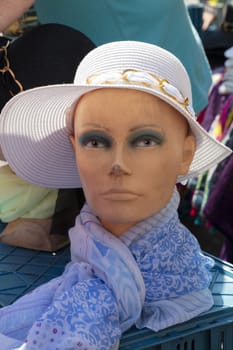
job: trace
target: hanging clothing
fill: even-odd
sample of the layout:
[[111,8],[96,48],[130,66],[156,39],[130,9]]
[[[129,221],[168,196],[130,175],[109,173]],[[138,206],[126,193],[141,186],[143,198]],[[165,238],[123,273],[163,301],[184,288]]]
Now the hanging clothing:
[[[208,106],[201,117],[201,125],[216,139],[227,145],[229,148],[233,149],[233,95],[223,95],[218,93],[221,82],[213,86],[210,96],[210,102]],[[211,201],[209,200],[212,190],[219,192],[218,191],[218,182],[221,182],[223,169],[231,157],[229,157],[196,178],[196,184],[193,190],[192,201],[192,210],[199,219],[198,222],[206,218],[204,213],[205,211],[205,206]],[[212,202],[209,207],[217,206],[217,202],[212,197]],[[189,187],[193,186],[193,178],[188,185]],[[219,207],[220,213],[223,209],[223,205]],[[213,224],[210,220],[209,224]]]
[[[206,219],[226,237],[226,241],[221,252],[220,257],[224,260],[231,262],[233,261],[233,230],[232,232],[233,222],[232,210],[233,202],[233,180],[232,176],[233,170],[233,157],[230,156],[216,167],[215,171],[212,176],[210,183],[211,190],[209,192],[208,200],[207,200],[203,211]],[[225,137],[225,144],[233,150],[233,122]]]

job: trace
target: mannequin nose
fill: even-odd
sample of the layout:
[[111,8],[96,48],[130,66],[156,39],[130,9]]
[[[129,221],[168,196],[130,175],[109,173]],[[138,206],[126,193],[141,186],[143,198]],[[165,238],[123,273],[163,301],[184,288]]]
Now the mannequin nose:
[[124,175],[122,174],[126,174],[128,173],[124,170],[125,169],[120,166],[122,165],[117,164],[113,164],[112,169],[111,167],[110,175],[119,176]]
[[132,172],[129,166],[127,159],[127,155],[125,154],[124,153],[123,149],[119,148],[115,153],[114,159],[110,170],[110,175],[118,176],[125,175],[131,175]]

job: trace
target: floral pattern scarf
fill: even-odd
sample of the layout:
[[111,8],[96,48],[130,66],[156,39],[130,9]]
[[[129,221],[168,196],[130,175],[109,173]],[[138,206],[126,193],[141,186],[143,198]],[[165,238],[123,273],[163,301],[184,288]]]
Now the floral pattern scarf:
[[148,327],[156,331],[176,323],[182,322],[211,307],[212,303],[211,294],[208,290],[211,277],[210,270],[213,264],[212,260],[203,255],[195,238],[179,221],[177,211],[179,196],[175,189],[169,204],[160,212],[141,222],[122,235],[120,239],[113,236],[110,232],[106,231],[87,205],[85,205],[76,220],[75,226],[70,230],[71,248],[71,261],[66,267],[62,275],[39,287],[29,294],[22,297],[13,304],[0,309],[0,335],[1,349],[6,350],[76,350],[92,349],[105,350],[112,349],[118,342],[123,332],[135,324],[140,328]]

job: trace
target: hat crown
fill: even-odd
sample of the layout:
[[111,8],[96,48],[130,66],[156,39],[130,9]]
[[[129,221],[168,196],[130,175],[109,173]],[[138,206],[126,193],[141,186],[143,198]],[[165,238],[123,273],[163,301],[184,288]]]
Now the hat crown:
[[190,81],[186,70],[182,64],[173,54],[162,48],[148,43],[132,41],[122,41],[118,42],[114,42],[102,45],[88,53],[81,62],[78,67],[75,75],[74,84],[81,85],[85,85],[89,77],[95,74],[110,72],[125,71],[123,70],[132,69],[141,72],[148,72],[154,74],[160,79],[165,79],[182,93],[182,95],[188,98],[190,104],[192,105],[192,94]]

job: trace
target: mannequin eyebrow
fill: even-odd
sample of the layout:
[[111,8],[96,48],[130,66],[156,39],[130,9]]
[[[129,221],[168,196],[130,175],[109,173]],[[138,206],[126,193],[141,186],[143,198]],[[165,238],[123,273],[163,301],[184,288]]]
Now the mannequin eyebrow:
[[133,132],[140,129],[151,127],[158,129],[162,129],[161,128],[159,125],[155,124],[141,124],[139,125],[138,125],[134,127],[129,130],[131,132]]
[[109,132],[110,130],[110,129],[101,125],[97,123],[85,123],[81,126],[86,127],[90,127],[95,128],[102,129]]
[[[160,129],[161,131],[161,127],[157,124],[150,123],[148,124],[142,124],[136,125],[136,126],[129,129],[129,132],[133,132],[138,130],[152,127],[153,128]],[[110,132],[112,131],[108,128],[97,123],[87,122],[82,125],[82,127],[90,127],[105,130],[106,132]]]

